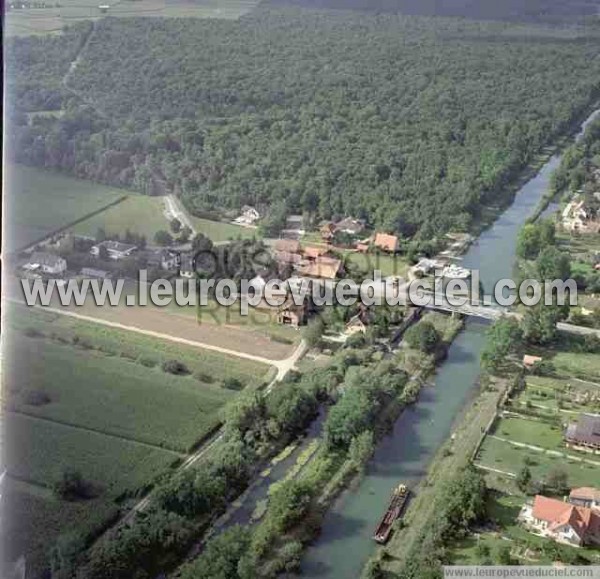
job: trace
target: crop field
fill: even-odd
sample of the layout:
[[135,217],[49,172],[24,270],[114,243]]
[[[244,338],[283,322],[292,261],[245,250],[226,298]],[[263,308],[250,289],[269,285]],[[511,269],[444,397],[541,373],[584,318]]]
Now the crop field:
[[84,479],[94,485],[96,493],[116,497],[128,492],[133,492],[152,481],[156,476],[170,467],[179,457],[173,452],[136,443],[28,416],[7,412],[4,418],[4,426],[9,433],[5,454],[6,469],[9,476],[43,486],[51,486],[67,467],[81,472]]
[[[5,348],[4,384],[4,438],[8,440],[5,451],[6,484],[1,491],[12,514],[10,528],[3,528],[0,540],[12,560],[23,554],[34,573],[41,572],[49,550],[60,535],[78,530],[84,538],[98,532],[117,514],[120,500],[132,496],[182,460],[183,454],[219,423],[221,410],[243,387],[260,384],[268,370],[267,366],[124,331],[109,328],[51,313],[14,305],[6,315],[7,338]],[[91,492],[87,500],[65,501],[53,493],[52,486],[67,468],[79,472]],[[167,360],[176,360],[185,366],[181,376],[166,372],[161,365]],[[226,378],[237,379],[234,387],[224,385]]]
[[[11,9],[6,16],[6,27],[9,35],[21,35],[58,33],[64,25],[83,20],[95,20],[108,15],[115,17],[132,17],[136,16],[235,19],[249,12],[258,4],[259,0],[197,0],[193,2],[182,0],[109,0],[103,3],[91,0],[64,0],[60,4],[48,2],[46,8],[33,8]],[[107,10],[100,10],[99,5],[107,5]]]
[[133,233],[145,236],[151,244],[155,233],[160,230],[169,231],[169,223],[164,214],[164,202],[162,198],[132,194],[119,205],[111,207],[100,213],[95,215],[90,218],[75,225],[72,230],[76,234],[85,235],[94,237],[99,228],[103,228],[108,236],[117,235],[122,235],[128,230]]
[[[21,412],[179,451],[185,451],[212,429],[219,422],[219,411],[237,392],[223,387],[223,379],[234,378],[239,381],[240,387],[259,383],[268,369],[264,365],[191,348],[132,333],[96,325],[41,311],[27,311],[12,317],[9,322],[14,330],[8,343],[6,375],[11,379],[7,385],[12,406]],[[176,375],[162,371],[162,363],[169,360],[177,360],[185,365],[186,375]],[[48,397],[48,403],[36,405],[29,402],[41,393]],[[33,337],[26,335],[35,328]]]
[[[39,576],[44,570],[43,562],[45,561],[48,551],[60,536],[81,531],[82,537],[87,537],[103,526],[117,514],[118,508],[115,504],[102,496],[88,501],[77,501],[69,502],[58,499],[49,490],[5,477],[2,488],[3,523],[0,529],[0,539],[6,560],[15,561],[21,556],[25,557],[30,576]],[[10,576],[7,572],[2,576]]]
[[9,165],[6,169],[5,210],[6,216],[5,223],[6,229],[5,238],[9,247],[16,249],[31,243],[75,221],[116,201],[124,195],[124,191],[65,176],[56,173],[20,165]]

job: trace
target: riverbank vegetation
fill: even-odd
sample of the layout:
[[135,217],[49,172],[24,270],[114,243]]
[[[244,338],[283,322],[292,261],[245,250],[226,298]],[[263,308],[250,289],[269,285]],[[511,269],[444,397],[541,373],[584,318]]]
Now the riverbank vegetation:
[[[244,579],[258,576],[271,577],[297,569],[304,546],[317,535],[324,515],[334,499],[365,467],[372,454],[376,443],[393,423],[402,409],[416,400],[422,380],[435,365],[435,360],[442,348],[447,346],[461,326],[461,322],[440,314],[428,314],[416,327],[422,325],[428,335],[432,327],[438,337],[437,348],[423,351],[416,342],[417,349],[411,348],[407,342],[393,358],[383,359],[375,348],[356,350],[351,348],[339,350],[330,365],[319,372],[332,405],[325,420],[321,436],[311,450],[311,457],[298,469],[296,474],[274,484],[269,493],[269,501],[251,535],[241,534],[238,540],[233,533],[223,534],[210,541],[204,554],[181,570],[181,577],[196,577],[216,563],[208,560],[208,554],[222,553],[223,565],[235,571],[229,576]],[[419,374],[408,380],[403,360],[420,357],[422,362]],[[236,553],[236,561],[232,561],[230,552]]]
[[[583,36],[565,39],[561,33],[499,24],[345,12],[280,9],[264,6],[237,22],[184,19],[104,19],[99,21],[68,82],[80,98],[70,98],[61,118],[37,118],[29,125],[18,102],[9,130],[12,157],[24,163],[55,168],[86,178],[153,194],[175,192],[198,217],[216,209],[238,209],[244,203],[310,214],[319,219],[348,214],[366,218],[372,226],[427,240],[451,228],[468,229],[482,219],[483,206],[504,204],[508,186],[545,147],[567,132],[588,110],[598,93],[596,47]],[[8,67],[15,78],[29,62],[16,54]],[[42,92],[48,81],[31,78],[32,87]],[[57,65],[57,75],[63,72],[67,57]]]

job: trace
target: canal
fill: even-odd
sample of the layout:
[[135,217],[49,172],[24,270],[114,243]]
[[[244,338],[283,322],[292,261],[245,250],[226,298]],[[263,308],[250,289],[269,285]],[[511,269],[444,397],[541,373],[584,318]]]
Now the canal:
[[[391,491],[401,481],[414,488],[426,473],[429,463],[443,442],[450,436],[453,425],[473,393],[480,369],[479,358],[484,342],[485,325],[469,319],[464,330],[455,340],[449,350],[447,359],[440,367],[433,379],[433,386],[424,388],[417,403],[402,413],[390,434],[378,446],[365,475],[356,488],[344,493],[326,515],[321,535],[305,554],[301,568],[304,576],[322,579],[348,579],[359,576],[374,547],[372,539],[373,530],[386,507]],[[493,226],[484,232],[464,257],[463,266],[479,270],[485,291],[489,293],[497,280],[511,277],[515,261],[516,238],[519,230],[533,212],[548,188],[551,175],[560,162],[560,155],[554,155],[535,176],[517,192],[514,202],[498,219]],[[600,112],[596,111],[582,126],[582,130]]]

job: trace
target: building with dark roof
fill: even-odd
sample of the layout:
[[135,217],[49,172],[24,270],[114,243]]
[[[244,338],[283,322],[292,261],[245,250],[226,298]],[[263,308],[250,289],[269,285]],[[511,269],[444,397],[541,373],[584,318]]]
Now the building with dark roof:
[[568,424],[565,434],[566,447],[582,451],[596,453],[600,453],[600,415],[586,414],[581,414],[577,422]]

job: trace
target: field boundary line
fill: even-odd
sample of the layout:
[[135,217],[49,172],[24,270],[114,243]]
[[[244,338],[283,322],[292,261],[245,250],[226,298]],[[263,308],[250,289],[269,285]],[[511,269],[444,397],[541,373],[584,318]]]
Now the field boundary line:
[[[27,307],[33,307],[42,311],[46,311],[61,315],[126,331],[135,332],[152,337],[160,339],[174,342],[212,351],[223,355],[236,357],[263,364],[267,366],[275,366],[277,369],[286,368],[286,364],[289,363],[290,357],[282,360],[274,360],[250,354],[213,345],[198,341],[180,337],[171,334],[167,334],[144,329],[136,326],[122,324],[87,315],[81,314],[64,309],[46,306],[36,305]],[[11,298],[6,299],[22,305],[26,305],[22,300]]]
[[170,447],[164,447],[122,435],[115,434],[91,427],[87,427],[64,421],[36,415],[19,410],[6,410],[7,414],[12,414],[21,416],[54,424],[60,426],[105,436],[136,445],[140,445],[151,449],[158,450],[168,453],[173,454],[182,459],[188,456],[185,452],[176,450]]
[[34,248],[37,245],[66,230],[71,228],[76,225],[91,218],[96,216],[113,207],[120,204],[129,198],[130,194],[125,194],[117,199],[77,219],[46,234],[42,237],[19,248],[13,249],[10,253],[14,254]]

